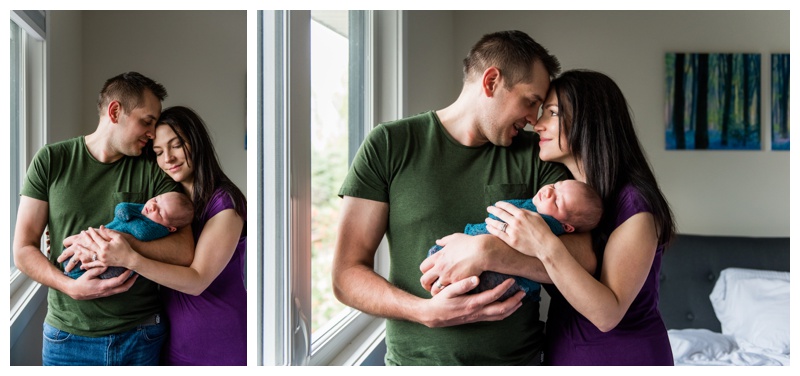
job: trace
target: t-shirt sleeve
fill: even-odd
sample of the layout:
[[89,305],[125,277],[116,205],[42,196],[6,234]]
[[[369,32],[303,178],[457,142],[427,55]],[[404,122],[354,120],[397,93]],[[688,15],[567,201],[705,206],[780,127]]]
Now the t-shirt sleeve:
[[360,147],[355,156],[339,192],[339,197],[349,196],[384,202],[389,202],[389,182],[387,170],[389,149],[388,140],[388,134],[384,126],[380,125],[371,131]]
[[21,191],[21,195],[48,202],[50,165],[50,148],[44,147],[39,150],[34,157],[26,173],[26,177]]

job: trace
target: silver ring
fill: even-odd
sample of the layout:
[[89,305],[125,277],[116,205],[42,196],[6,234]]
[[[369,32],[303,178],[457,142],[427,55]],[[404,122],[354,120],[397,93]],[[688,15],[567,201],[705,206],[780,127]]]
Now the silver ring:
[[506,232],[506,229],[508,225],[508,223],[503,222],[500,228],[501,233],[502,232]]
[[434,284],[434,286],[438,289],[443,289],[444,287],[438,279]]
[[97,255],[96,253],[92,255],[92,261],[96,261],[97,259]]

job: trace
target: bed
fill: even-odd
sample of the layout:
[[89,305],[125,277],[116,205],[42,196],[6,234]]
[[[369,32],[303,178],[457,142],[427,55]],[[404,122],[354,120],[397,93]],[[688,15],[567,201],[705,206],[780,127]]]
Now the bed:
[[695,235],[680,234],[675,239],[663,258],[660,280],[660,309],[669,333],[675,364],[679,366],[714,365],[789,365],[789,291],[790,243],[788,237],[781,238]]

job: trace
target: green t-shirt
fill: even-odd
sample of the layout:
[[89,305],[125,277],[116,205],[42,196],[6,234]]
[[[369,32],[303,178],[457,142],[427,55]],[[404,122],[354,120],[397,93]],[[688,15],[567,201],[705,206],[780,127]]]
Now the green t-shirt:
[[[419,266],[436,239],[463,231],[464,224],[482,222],[487,215],[486,207],[502,199],[530,198],[542,186],[567,178],[567,171],[562,165],[543,162],[538,158],[538,136],[531,132],[520,132],[509,147],[498,147],[489,143],[478,147],[466,147],[454,140],[442,126],[434,112],[427,112],[409,118],[380,125],[373,129],[357,153],[339,194],[390,203],[387,236],[390,249],[390,266],[389,281],[396,286],[419,297],[430,298],[430,294],[421,287]],[[416,323],[399,320],[387,320],[386,329],[387,354],[385,360],[388,365],[506,365],[528,363],[541,348],[543,341],[543,324],[539,319],[539,302],[528,302],[505,320],[431,329]]]
[[[179,185],[159,169],[156,162],[145,157],[124,157],[114,163],[101,163],[90,154],[82,136],[46,146],[39,150],[31,163],[21,194],[36,199],[48,202],[48,226],[50,234],[50,262],[61,270],[62,266],[56,261],[63,249],[63,239],[88,228],[107,224],[113,219],[115,205],[121,202],[145,203],[147,199],[162,193],[179,189]],[[48,289],[48,311],[45,321],[57,329],[83,336],[97,337],[129,330],[147,317],[160,311],[161,305],[156,284],[140,276],[129,291],[103,298],[78,301],[55,289]]]

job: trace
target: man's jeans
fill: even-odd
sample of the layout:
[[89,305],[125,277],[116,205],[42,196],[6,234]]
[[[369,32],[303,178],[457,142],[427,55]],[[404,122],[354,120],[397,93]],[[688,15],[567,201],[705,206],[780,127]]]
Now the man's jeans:
[[43,365],[66,366],[74,365],[89,366],[114,365],[123,365],[127,366],[142,365],[157,366],[162,345],[166,337],[168,325],[159,315],[156,320],[142,324],[129,331],[109,335],[101,337],[87,337],[70,334],[43,323],[43,338],[42,357]]

